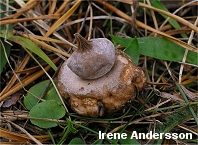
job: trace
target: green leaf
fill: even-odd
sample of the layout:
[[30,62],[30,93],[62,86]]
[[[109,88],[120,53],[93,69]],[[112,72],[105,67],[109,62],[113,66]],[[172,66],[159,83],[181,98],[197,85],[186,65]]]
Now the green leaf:
[[[30,40],[26,38],[19,36],[17,36],[13,35],[9,30],[7,37],[7,39],[16,43],[28,49],[39,56],[41,58],[47,63],[48,63],[56,72],[57,68],[55,65],[47,55],[34,43]],[[0,34],[0,37],[3,37],[3,39],[6,35],[5,30],[2,30]]]
[[135,63],[137,65],[138,65],[139,57],[140,54],[139,49],[139,45],[136,37],[132,39],[131,40],[128,46],[127,46],[125,51],[124,52],[130,56]]
[[129,134],[126,139],[119,139],[120,144],[123,145],[121,144],[134,145],[141,145],[137,140],[133,138],[131,140],[131,136]]
[[[176,44],[169,40],[165,38],[151,37],[140,37],[142,38],[137,38],[139,44],[139,48],[140,54],[158,59],[159,59],[176,62],[182,62],[183,56],[184,56],[185,48],[181,47],[180,45]],[[127,47],[130,43],[132,38],[123,38],[112,35],[110,35],[114,42],[115,42],[125,47]],[[186,62],[191,64],[198,65],[198,53],[191,51],[189,49],[187,57]]]
[[39,120],[33,119],[30,119],[31,123],[35,125],[40,127],[41,128],[49,128],[54,127],[58,125],[58,123],[50,121],[45,120],[41,120],[40,119],[44,118],[52,119],[57,120],[61,118],[65,115],[65,108],[59,103],[54,100],[49,100],[42,102],[36,105],[29,111],[30,117],[39,118],[40,118]]
[[[46,100],[54,100],[60,103],[62,103],[58,95],[58,94],[55,89],[53,85],[51,84],[49,88],[48,89],[48,90],[45,95],[44,98]],[[55,78],[54,82],[56,85],[57,87],[57,81]]]
[[[152,0],[151,3],[152,6],[159,9],[169,12],[167,8],[158,0]],[[168,22],[176,29],[180,28],[180,27],[179,23],[175,20],[171,18],[169,18]],[[169,17],[165,15],[160,13],[160,15],[161,15],[166,19]],[[187,35],[185,34],[181,34],[182,37],[187,38]]]
[[131,39],[134,39],[132,38],[124,38],[112,35],[109,36],[112,38],[112,39],[114,43],[114,44],[118,45],[119,44],[125,47],[127,47],[131,41]]
[[79,138],[73,138],[69,143],[68,145],[73,145],[84,144],[83,140]]
[[[45,80],[45,81],[40,82],[29,89],[28,93],[27,94],[24,98],[24,103],[25,107],[29,110],[31,110],[33,106],[35,106],[38,102],[42,94],[45,90],[50,81],[49,80]],[[45,95],[43,99],[48,100],[55,100],[57,102],[61,103],[61,101],[59,97],[52,84],[51,84]]]
[[37,84],[30,88],[27,94],[24,98],[24,103],[25,107],[29,110],[31,110],[33,106],[35,106],[38,102],[38,101],[40,98],[46,87],[49,82],[49,80],[48,80],[41,82]]
[[[42,94],[46,89],[50,81],[48,80],[47,80],[39,83],[30,88],[25,98],[24,99],[24,104],[26,108],[30,110],[30,117],[43,118],[55,119],[59,119],[63,117],[65,114],[65,108],[60,104],[62,104],[60,99],[52,84],[49,87],[43,99],[48,100],[40,103],[37,102],[39,101]],[[36,125],[42,128],[49,128],[57,126],[57,123],[55,122],[41,120],[37,120],[31,119],[32,124]]]

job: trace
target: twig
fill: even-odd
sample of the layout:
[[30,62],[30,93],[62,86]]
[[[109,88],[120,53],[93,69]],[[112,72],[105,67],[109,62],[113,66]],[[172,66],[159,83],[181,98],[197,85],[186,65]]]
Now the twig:
[[42,143],[40,142],[34,137],[30,134],[24,129],[18,125],[8,120],[6,121],[8,122],[23,132],[33,141],[38,145],[42,145]]

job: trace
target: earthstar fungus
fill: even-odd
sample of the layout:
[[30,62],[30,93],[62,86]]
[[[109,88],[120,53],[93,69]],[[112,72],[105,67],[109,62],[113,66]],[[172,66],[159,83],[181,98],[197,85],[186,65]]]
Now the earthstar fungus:
[[119,50],[116,50],[112,42],[105,38],[99,38],[88,40],[84,38],[79,34],[75,34],[76,39],[77,41],[78,49],[74,51],[68,60],[64,62],[59,72],[58,77],[58,88],[63,98],[69,100],[72,110],[81,115],[86,116],[96,117],[105,115],[105,112],[110,113],[120,110],[129,100],[134,100],[137,93],[137,90],[140,91],[146,86],[147,79],[143,71],[138,67],[134,63],[126,54]]

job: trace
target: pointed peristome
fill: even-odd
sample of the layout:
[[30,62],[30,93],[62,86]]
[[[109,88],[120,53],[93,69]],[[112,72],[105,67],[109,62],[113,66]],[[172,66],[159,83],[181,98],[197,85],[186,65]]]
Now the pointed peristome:
[[77,43],[78,51],[84,51],[92,48],[92,46],[91,41],[87,40],[78,33],[75,33],[74,35],[76,39]]

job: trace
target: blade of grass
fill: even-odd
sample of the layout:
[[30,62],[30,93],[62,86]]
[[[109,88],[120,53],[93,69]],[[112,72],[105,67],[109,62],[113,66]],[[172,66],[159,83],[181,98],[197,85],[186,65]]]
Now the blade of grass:
[[[109,20],[110,19],[106,19],[103,24],[103,26],[104,28],[107,24]],[[121,2],[116,2],[114,6],[117,7],[118,7],[118,6],[120,3]],[[113,13],[111,10],[109,14],[112,15]],[[111,32],[111,34],[112,34],[112,33]]]
[[[55,70],[57,70],[57,68],[53,62],[51,60],[39,47],[30,40],[22,37],[20,36],[14,36],[10,31],[7,36],[7,39],[16,43],[17,43],[22,46],[26,48],[32,52],[36,54],[41,58],[47,63]],[[4,29],[2,32],[1,30],[0,37],[5,37],[5,34],[6,36]]]
[[53,144],[56,145],[55,141],[50,131],[50,129],[47,129],[47,132],[51,139]]
[[130,111],[132,107],[130,106],[128,110],[122,115],[118,117],[114,118],[109,118],[111,117],[105,118],[98,118],[86,117],[73,114],[69,114],[68,112],[68,115],[79,119],[89,120],[93,120],[94,119],[96,121],[113,121],[118,120],[122,118],[127,115]]
[[[5,55],[6,52],[7,56],[11,55],[10,54],[10,47],[12,47],[8,44],[2,41],[2,39],[0,38],[3,43],[0,44],[0,75],[2,73],[3,69],[7,62]],[[4,49],[1,47],[5,47],[6,48],[4,53]]]
[[[153,7],[163,10],[167,12],[169,12],[167,8],[158,0],[152,0],[151,3]],[[175,20],[171,18],[167,21],[176,29],[179,29],[180,27],[179,23]],[[187,38],[187,35],[186,34],[182,34],[180,35],[184,38]],[[169,17],[163,14],[160,14],[166,19]]]
[[159,145],[157,144],[162,144],[163,141],[166,133],[170,132],[171,130],[175,128],[175,126],[179,125],[180,124],[191,117],[190,113],[189,115],[189,110],[185,108],[181,109],[182,108],[178,108],[177,110],[170,115],[167,116],[165,120],[166,121],[162,123],[164,124],[157,124],[156,129],[155,129],[157,133],[163,133],[163,134],[162,138],[160,138],[158,139],[156,144]]
[[[7,62],[5,54],[6,53],[7,55],[8,56],[9,56],[11,47],[12,46],[7,43],[6,42],[7,38],[6,37],[6,35],[4,39],[5,41],[1,41],[3,42],[0,46],[0,75],[1,73],[2,72],[4,67]],[[1,19],[7,15],[8,15],[12,12],[9,12],[10,9],[4,5],[2,4],[0,4],[0,9],[1,11],[5,11],[7,13],[1,12],[0,13],[0,19]],[[12,25],[1,25],[2,22],[0,22],[0,30],[7,30],[7,31],[12,29]],[[3,50],[5,50],[1,47],[5,47],[6,48],[6,52],[5,53],[4,52]],[[5,2],[5,1],[6,0],[2,0],[2,2]],[[7,4],[9,2],[7,1],[6,1]],[[1,37],[0,39],[2,40]],[[3,45],[5,46],[2,46]]]
[[[99,139],[97,140],[92,144],[102,144],[103,143],[103,139]],[[108,121],[108,125],[107,123],[104,133],[108,133],[107,132],[110,126],[110,121]]]
[[[190,103],[189,102],[185,94],[180,85],[181,84],[176,83],[176,85],[183,98],[186,103]],[[191,105],[188,105],[190,111],[198,127],[198,119],[195,112],[194,111]]]
[[63,142],[69,134],[70,132],[75,133],[78,131],[72,126],[72,121],[68,120],[67,121],[67,127],[65,128],[67,128],[62,137],[58,143],[58,145],[62,144]]
[[157,108],[152,110],[147,110],[149,111],[145,110],[144,113],[147,114],[153,112],[158,112],[167,110],[179,108],[190,105],[197,105],[198,103],[198,102],[191,102],[187,103],[184,103],[177,105],[170,106],[161,108]]
[[[86,127],[83,125],[73,122],[71,122],[72,124],[80,127],[93,133],[97,135],[99,135],[99,133],[87,127]],[[106,138],[106,140],[113,144],[117,144],[116,143],[114,140],[110,140]]]

